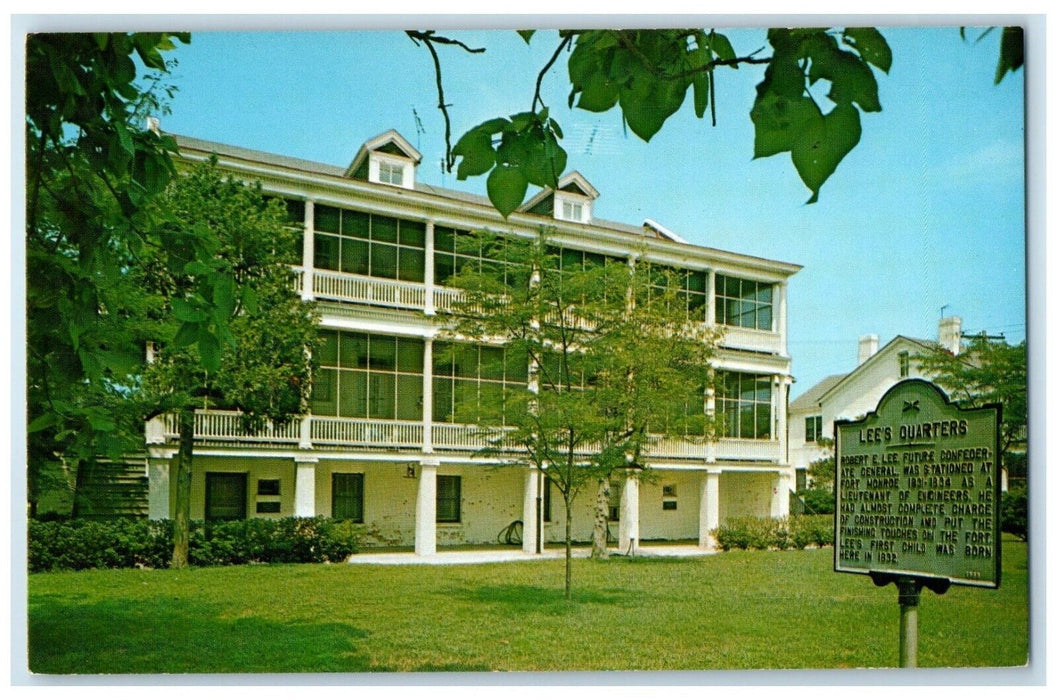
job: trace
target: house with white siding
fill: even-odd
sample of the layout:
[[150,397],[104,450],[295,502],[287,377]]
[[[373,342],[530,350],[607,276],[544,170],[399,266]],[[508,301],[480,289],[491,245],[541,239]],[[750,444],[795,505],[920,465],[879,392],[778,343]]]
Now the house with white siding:
[[789,404],[789,461],[797,471],[798,489],[803,487],[807,469],[813,461],[832,455],[832,449],[823,445],[834,438],[833,427],[836,420],[857,420],[876,408],[881,397],[898,382],[910,378],[931,379],[923,373],[916,357],[931,351],[938,344],[957,356],[961,350],[961,317],[943,317],[939,322],[937,340],[922,340],[899,335],[880,348],[878,335],[863,335],[858,341],[858,364],[851,372],[827,376],[795,399]]
[[[795,470],[787,458],[786,404],[791,379],[786,327],[787,281],[801,266],[690,244],[651,219],[634,225],[597,218],[598,191],[578,172],[563,176],[557,189],[537,192],[505,220],[484,197],[421,183],[415,175],[422,156],[397,132],[389,131],[364,143],[347,167],[338,167],[179,136],[180,158],[189,164],[216,155],[221,168],[235,177],[261,183],[267,194],[285,199],[292,223],[304,232],[295,293],[317,304],[324,340],[309,413],[290,423],[246,435],[235,413],[207,409],[197,412],[191,518],[206,519],[323,515],[363,523],[372,544],[409,547],[426,556],[447,545],[496,543],[498,534],[516,520],[523,524],[523,549],[535,552],[537,531],[543,543],[563,540],[563,516],[544,473],[524,466],[504,466],[479,455],[484,442],[455,399],[464,391],[525,385],[525,373],[510,369],[501,377],[480,370],[495,348],[467,346],[462,354],[480,361],[444,362],[443,315],[460,293],[447,282],[466,263],[480,262],[480,252],[459,244],[477,229],[525,237],[546,229],[565,266],[644,255],[653,263],[678,270],[688,306],[706,308],[707,322],[726,329],[715,359],[720,378],[715,395],[705,395],[705,410],[718,414],[721,433],[706,443],[665,437],[652,449],[649,465],[658,478],[640,483],[632,472],[614,484],[611,511],[622,549],[642,541],[691,541],[710,547],[709,531],[732,516],[786,516]],[[147,425],[150,518],[171,517],[174,486],[169,465],[177,450],[175,422],[162,416]],[[573,539],[591,538],[593,494],[575,504]]]

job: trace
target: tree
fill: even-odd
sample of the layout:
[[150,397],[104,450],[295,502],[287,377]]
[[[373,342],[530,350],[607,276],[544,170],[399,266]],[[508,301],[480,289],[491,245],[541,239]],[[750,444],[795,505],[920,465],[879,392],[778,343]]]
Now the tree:
[[1003,457],[1013,449],[1021,447],[1026,439],[1027,423],[1027,365],[1026,340],[1011,346],[1003,340],[994,340],[984,333],[971,339],[961,353],[956,356],[938,344],[930,351],[917,356],[922,372],[946,390],[952,401],[962,408],[973,408],[993,403],[1002,404],[1002,411],[999,441],[999,449]]
[[[502,348],[491,353],[499,371],[481,364],[481,373],[515,378],[504,391],[463,397],[464,418],[481,425],[492,440],[487,452],[501,456],[509,464],[522,464],[544,470],[563,500],[565,517],[565,597],[571,598],[572,504],[589,484],[598,484],[602,492],[614,471],[645,468],[655,432],[694,425],[704,432],[705,389],[713,379],[709,362],[716,335],[689,317],[683,288],[667,283],[671,273],[663,274],[645,261],[630,267],[623,261],[584,256],[575,262],[562,259],[545,231],[532,241],[480,234],[482,259],[497,261],[478,270],[464,270],[448,283],[463,289],[464,296],[452,316],[446,337]],[[596,503],[596,525],[604,531],[608,503],[601,496]],[[443,362],[454,362],[466,346],[452,343]],[[687,408],[696,396],[696,408]]]
[[[157,245],[145,204],[164,189],[174,172],[171,156],[175,142],[144,127],[146,115],[162,112],[172,89],[161,82],[168,69],[161,54],[190,39],[186,34],[40,34],[29,36],[26,45],[26,100],[27,408],[29,512],[33,515],[48,468],[64,460],[80,473],[78,466],[101,455],[118,456],[135,444],[135,429],[125,421],[116,398],[140,370],[144,352],[125,327],[124,320],[135,313],[125,276],[128,265],[149,246]],[[149,71],[144,83],[138,81],[136,58]]]
[[[506,217],[523,202],[529,185],[553,188],[566,167],[567,155],[560,145],[563,135],[540,94],[543,78],[565,53],[570,87],[568,105],[596,113],[619,108],[625,127],[648,142],[690,96],[698,119],[709,113],[713,127],[717,121],[715,82],[724,71],[751,64],[767,65],[750,114],[755,127],[754,159],[788,153],[800,177],[811,193],[808,203],[817,201],[821,187],[860,138],[862,113],[881,111],[874,69],[888,73],[894,57],[880,31],[869,27],[842,28],[776,28],[766,32],[770,55],[762,55],[762,48],[740,56],[726,35],[705,29],[597,30],[560,30],[555,52],[539,72],[528,112],[490,119],[468,130],[451,146],[451,124],[436,45],[454,46],[476,54],[485,51],[430,31],[407,31],[411,40],[426,47],[432,56],[438,89],[438,106],[445,120],[446,164],[449,173],[458,161],[457,178],[487,175],[487,193],[494,206]],[[1023,66],[1023,29],[1009,26],[1002,31],[995,82]],[[812,87],[829,85],[824,101],[812,93]],[[520,31],[524,41],[531,42],[536,31]]]
[[[260,188],[222,177],[214,159],[177,178],[152,208],[165,231],[163,238],[177,245],[175,250],[144,252],[129,275],[146,296],[141,331],[146,342],[159,339],[135,394],[145,419],[164,413],[175,414],[178,427],[178,452],[172,464],[175,487],[173,568],[187,565],[193,459],[195,409],[212,407],[240,410],[245,431],[258,430],[268,422],[280,425],[306,410],[312,375],[312,351],[316,343],[316,319],[313,307],[293,293],[294,273],[289,264],[302,236],[288,225],[283,205],[262,195]],[[211,322],[223,331],[216,343],[203,342],[198,328]],[[210,311],[206,300],[217,302]]]

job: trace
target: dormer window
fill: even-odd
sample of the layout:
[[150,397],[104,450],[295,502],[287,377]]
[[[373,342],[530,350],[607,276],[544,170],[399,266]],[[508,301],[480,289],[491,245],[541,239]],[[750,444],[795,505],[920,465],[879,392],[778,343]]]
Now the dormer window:
[[378,165],[378,181],[382,183],[403,186],[404,182],[404,175],[405,165],[391,162],[380,161]]
[[361,147],[344,174],[348,177],[409,189],[415,189],[415,166],[421,161],[421,154],[398,133],[391,130],[370,140]]
[[585,198],[558,191],[555,195],[555,218],[561,220],[579,223],[588,223],[590,220],[590,201]]

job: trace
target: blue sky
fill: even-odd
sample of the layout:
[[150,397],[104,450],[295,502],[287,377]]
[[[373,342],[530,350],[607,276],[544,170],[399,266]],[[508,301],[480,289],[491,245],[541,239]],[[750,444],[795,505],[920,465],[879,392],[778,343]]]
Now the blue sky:
[[[809,195],[786,155],[753,161],[750,109],[762,68],[747,67],[717,75],[717,126],[695,118],[688,102],[648,144],[623,129],[618,112],[599,114],[567,109],[568,83],[562,59],[543,80],[543,97],[565,132],[570,168],[578,170],[600,191],[595,216],[635,224],[651,217],[692,243],[796,263],[804,267],[789,283],[789,333],[796,397],[826,375],[853,369],[859,335],[876,333],[883,344],[898,334],[934,339],[940,314],[962,316],[965,331],[1001,332],[1014,343],[1025,337],[1024,98],[1023,71],[993,86],[998,34],[977,44],[961,40],[957,27],[882,27],[895,56],[890,74],[877,74],[883,112],[863,115],[863,139],[822,188],[818,204],[805,205]],[[444,133],[429,54],[398,31],[197,32],[173,53],[179,64],[172,75],[178,92],[162,125],[166,131],[338,165],[347,165],[364,140],[395,127],[425,154],[418,178],[433,184],[484,193],[483,178],[460,182],[440,169]],[[473,56],[441,46],[446,101],[452,104],[453,138],[483,120],[529,109],[537,74],[559,42],[554,31],[539,32],[527,46],[514,31],[446,31],[487,53]],[[765,46],[763,30],[744,28],[725,31],[740,55]]]

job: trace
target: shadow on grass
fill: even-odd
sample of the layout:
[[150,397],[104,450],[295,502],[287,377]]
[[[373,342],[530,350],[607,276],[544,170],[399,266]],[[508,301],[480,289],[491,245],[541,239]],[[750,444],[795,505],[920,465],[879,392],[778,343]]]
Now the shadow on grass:
[[641,596],[622,589],[596,590],[577,590],[574,582],[571,600],[565,600],[563,588],[548,588],[526,585],[502,585],[480,586],[458,590],[454,594],[475,603],[491,604],[504,607],[505,611],[513,614],[533,612],[558,615],[568,611],[569,607],[584,604],[614,606],[634,606],[640,602]]
[[28,612],[28,651],[29,671],[40,674],[267,673],[390,671],[372,664],[365,651],[368,632],[346,624],[286,622],[267,618],[268,610],[246,609],[235,611],[225,607],[186,600],[153,600],[147,605],[117,601],[88,604],[71,603],[65,596],[37,596]]

